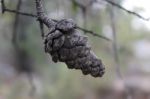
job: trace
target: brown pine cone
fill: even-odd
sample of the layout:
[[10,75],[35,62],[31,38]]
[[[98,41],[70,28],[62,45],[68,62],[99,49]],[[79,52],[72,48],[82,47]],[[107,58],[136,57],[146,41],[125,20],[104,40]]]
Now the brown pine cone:
[[81,69],[83,74],[85,75],[90,74],[94,77],[101,77],[104,73],[105,68],[100,59],[97,58],[95,54],[91,51],[91,48],[88,43],[88,38],[85,36],[81,35],[79,31],[76,30],[76,25],[72,20],[64,19],[60,21],[56,24],[56,30],[48,35],[45,40],[45,51],[51,55],[54,62],[59,62],[57,61],[64,62],[65,62],[68,68],[71,69]]

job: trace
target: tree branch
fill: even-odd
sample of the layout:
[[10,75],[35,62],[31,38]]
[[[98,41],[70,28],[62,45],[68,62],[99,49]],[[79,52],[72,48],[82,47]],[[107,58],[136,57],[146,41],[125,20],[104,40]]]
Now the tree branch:
[[4,0],[1,0],[1,5],[2,13],[9,12],[18,14],[32,17],[37,17],[37,15],[27,13],[21,12],[17,10],[13,10],[9,9],[6,8]]
[[[40,26],[42,38],[44,35],[43,24],[42,26],[43,22],[50,30],[54,25],[55,24],[57,24],[55,23],[59,21],[54,19],[48,18],[48,17],[44,12],[44,10],[42,8],[42,4],[40,4],[41,2],[41,0],[36,0],[36,5],[38,6],[37,10],[38,8],[37,13],[38,15],[28,13],[22,12],[15,10],[7,9],[5,6],[4,0],[1,0],[2,8],[2,13],[7,12],[13,13],[21,15],[30,16],[28,17],[38,18],[39,21],[43,20],[42,21],[41,23],[40,21]],[[106,37],[96,33],[90,30],[85,29],[78,26],[76,28],[83,31],[84,32],[88,33],[94,36],[104,39],[108,41],[112,41],[110,39]]]
[[97,37],[104,39],[108,41],[110,41],[112,40],[104,36],[98,34],[90,30],[85,29],[77,26],[76,28],[90,34]]
[[108,41],[112,41],[108,38],[103,36],[93,32],[93,31],[85,29],[83,29],[86,28],[86,17],[87,11],[87,7],[92,5],[95,1],[96,0],[92,0],[86,5],[84,5],[80,3],[75,0],[71,0],[71,2],[78,6],[81,10],[82,11],[83,21],[84,19],[83,27],[85,28],[80,28],[82,27],[77,26],[78,29],[83,31],[84,33],[88,33],[94,36],[95,36],[99,37]]
[[37,12],[38,21],[39,19],[41,21],[50,29],[54,26],[56,22],[55,22],[45,14],[42,4],[42,0],[35,0]]
[[[113,6],[114,6],[122,10],[126,11],[126,12],[135,16],[146,21],[149,21],[150,19],[150,18],[145,18],[141,15],[133,11],[128,10],[122,6],[118,4],[113,1],[109,0],[102,0],[112,5]],[[95,2],[100,3],[100,1],[96,0],[91,0],[91,2],[86,6],[85,6],[81,4],[75,0],[72,0],[73,3],[76,4],[79,8],[84,9],[85,9],[89,6],[90,6]]]
[[[126,12],[135,16],[146,21],[149,21],[150,19],[150,18],[145,18],[139,14],[133,11],[128,10],[120,5],[110,0],[102,0],[104,1],[122,10],[126,11]],[[96,0],[96,2],[100,2],[97,0]]]
[[[47,28],[50,28],[51,30],[52,26],[53,26],[57,23],[52,20],[53,19],[48,18],[48,15],[47,17],[45,13],[44,13],[42,5],[41,0],[36,0],[37,16],[38,15],[39,20],[40,20],[45,24],[49,27]],[[92,31],[87,30],[77,26],[76,28],[88,33],[93,35],[104,39],[109,41],[111,40],[106,37],[99,35],[96,33],[95,33]]]
[[[45,14],[43,9],[41,0],[35,0],[36,2],[37,16],[39,21],[41,33],[41,36],[44,37],[44,24],[42,23],[45,23],[49,28],[49,22],[51,22],[51,21],[46,14]],[[51,25],[50,24],[50,26],[51,26]]]
[[36,17],[38,16],[33,14],[22,12],[18,11],[5,8],[4,11],[4,12],[17,13],[18,14],[27,16],[32,17]]

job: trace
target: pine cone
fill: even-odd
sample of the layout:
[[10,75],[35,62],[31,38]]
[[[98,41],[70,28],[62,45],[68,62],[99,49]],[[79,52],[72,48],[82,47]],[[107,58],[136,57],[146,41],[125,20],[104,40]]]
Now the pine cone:
[[101,60],[97,58],[95,54],[91,51],[91,48],[88,43],[88,38],[85,36],[81,35],[79,31],[76,30],[76,25],[72,20],[64,19],[60,21],[56,24],[56,30],[48,35],[45,40],[45,51],[51,55],[54,62],[59,62],[57,61],[64,62],[65,62],[68,68],[71,69],[81,69],[83,74],[85,75],[90,74],[94,77],[101,77],[104,73],[104,69],[105,69],[103,64],[102,64]]

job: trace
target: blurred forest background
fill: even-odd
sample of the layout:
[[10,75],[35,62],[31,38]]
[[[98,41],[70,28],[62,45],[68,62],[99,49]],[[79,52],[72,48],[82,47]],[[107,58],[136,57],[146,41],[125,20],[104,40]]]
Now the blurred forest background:
[[[117,57],[119,57],[119,61],[116,61],[115,48],[112,41],[108,41],[94,36],[89,34],[86,34],[89,38],[92,49],[96,54],[104,63],[106,68],[106,72],[102,78],[94,78],[91,76],[84,76],[80,70],[69,70],[64,63],[56,63],[52,62],[51,57],[44,52],[44,47],[42,38],[40,33],[39,24],[36,18],[21,15],[17,15],[13,13],[6,12],[4,15],[0,14],[0,99],[150,99],[150,37],[149,31],[141,22],[140,24],[140,19],[118,8],[111,5],[103,0],[98,0],[98,2],[95,2],[90,5],[88,5],[91,0],[77,0],[74,3],[74,0],[43,0],[43,4],[46,12],[51,18],[55,19],[72,18],[79,26],[105,36],[108,38],[113,40],[114,32],[116,33],[117,40]],[[20,7],[18,6],[21,12],[26,12],[36,14],[35,4],[34,0],[21,0]],[[19,0],[5,0],[6,7],[10,9],[16,9]],[[113,0],[121,5],[127,1],[123,0]],[[139,12],[143,10],[142,8],[134,8],[134,12]],[[12,41],[13,35],[17,35],[16,41]],[[76,2],[84,6],[85,8],[79,6]],[[45,33],[47,33],[49,29],[45,28]],[[17,42],[17,46],[16,46],[14,42]]]

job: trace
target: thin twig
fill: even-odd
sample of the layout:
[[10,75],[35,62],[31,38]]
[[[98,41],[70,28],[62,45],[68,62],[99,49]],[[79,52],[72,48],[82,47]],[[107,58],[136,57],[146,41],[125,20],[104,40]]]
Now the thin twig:
[[78,26],[76,27],[81,30],[85,33],[88,33],[94,36],[96,36],[109,41],[111,40],[108,38],[93,32],[93,31],[88,30],[84,29],[86,28],[86,19],[87,11],[87,7],[91,6],[95,1],[96,0],[91,0],[88,5],[84,5],[80,3],[75,0],[71,0],[72,2],[73,3],[79,7],[81,9],[84,23],[83,22],[83,27],[85,28],[82,28]]
[[[5,12],[15,13],[16,15],[16,13],[22,15],[31,17],[35,18],[39,17],[37,15],[29,13],[19,11],[15,10],[13,10],[5,8],[4,11]],[[57,22],[59,21],[55,19],[51,19],[55,22]]]
[[[140,18],[141,19],[146,20],[144,21],[149,21],[150,19],[150,18],[145,18],[141,15],[133,11],[128,10],[122,6],[117,3],[113,2],[115,1],[107,0],[102,0],[118,8],[127,12],[128,13]],[[91,2],[87,5],[86,6],[82,4],[81,4],[75,0],[72,0],[73,3],[76,4],[79,8],[84,9],[88,7],[89,6],[91,6],[94,2],[101,3],[97,0],[91,0]]]
[[[40,25],[41,35],[43,39],[45,35],[45,33],[44,33],[44,23],[42,22],[42,20],[38,19],[39,22],[39,25]],[[45,13],[43,8],[43,12],[42,13],[44,12]],[[44,8],[45,8],[45,7]],[[38,17],[38,16],[37,17]]]
[[[47,27],[51,29],[51,27],[54,22],[51,18],[48,18],[48,17],[44,12],[42,5],[41,0],[35,0],[36,2],[37,14],[39,19],[46,25],[47,25]],[[104,39],[109,41],[111,40],[106,37],[99,35],[98,34],[93,32],[94,31],[87,30],[77,26],[76,28],[88,33],[93,35]]]
[[22,15],[28,16],[31,17],[35,17],[36,19],[37,15],[32,14],[23,12],[18,11],[5,8],[4,11],[5,12],[6,11],[7,12],[16,13]]
[[[126,11],[126,12],[135,16],[146,21],[149,21],[150,19],[150,18],[145,18],[139,14],[133,11],[128,10],[122,6],[118,4],[113,1],[109,0],[102,0],[104,1],[122,10]],[[96,0],[96,2],[100,2],[97,0]]]
[[32,17],[37,17],[37,15],[27,13],[21,12],[17,10],[13,10],[9,9],[6,8],[4,0],[1,0],[1,8],[2,6],[1,10],[2,8],[2,13],[9,12],[18,14],[23,15],[29,16]]
[[[78,26],[76,28],[90,34],[97,37],[104,39],[108,41],[112,41],[110,39],[104,36],[98,34],[90,30],[85,29]],[[37,18],[38,16],[33,14],[22,12],[15,10],[8,9],[5,7],[3,7],[4,11],[5,13],[5,11],[8,12],[14,13],[27,16]],[[58,22],[58,20],[52,19],[51,19],[51,21]],[[0,2],[4,5],[3,3],[5,2],[3,0]],[[40,28],[43,28],[42,24],[41,26],[40,24]],[[49,18],[46,16],[47,19],[49,19],[51,18]],[[45,33],[42,33],[42,37],[44,34]],[[40,30],[43,31],[45,30]],[[42,11],[43,11],[43,10],[42,9]],[[49,25],[49,24],[48,23],[48,25]],[[50,20],[49,20],[49,21],[50,21]]]
[[104,36],[98,34],[90,30],[85,29],[77,26],[76,28],[90,34],[97,37],[102,38],[108,41],[110,41],[112,40]]

